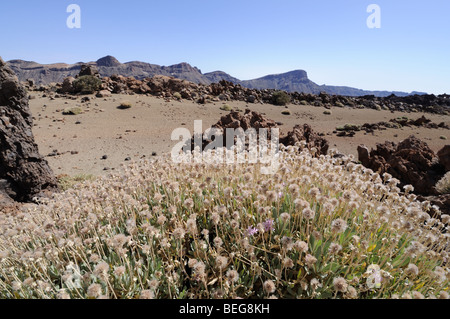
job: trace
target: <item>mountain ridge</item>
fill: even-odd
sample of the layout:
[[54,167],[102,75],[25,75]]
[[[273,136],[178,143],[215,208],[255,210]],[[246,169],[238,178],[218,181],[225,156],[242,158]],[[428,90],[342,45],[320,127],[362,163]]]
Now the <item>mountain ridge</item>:
[[214,71],[203,74],[200,69],[186,62],[165,66],[138,61],[133,61],[122,63],[110,54],[93,62],[79,62],[72,64],[60,63],[42,64],[32,61],[26,61],[17,59],[6,62],[13,70],[21,82],[31,79],[37,84],[45,85],[53,82],[60,83],[68,76],[75,77],[79,72],[83,64],[92,65],[97,67],[101,76],[109,77],[113,75],[132,76],[139,80],[157,75],[170,76],[190,81],[195,83],[208,85],[224,80],[252,89],[273,89],[293,92],[319,94],[323,92],[336,95],[355,96],[373,95],[380,97],[384,97],[394,94],[398,96],[406,96],[416,94],[427,94],[423,92],[375,91],[366,90],[345,86],[319,85],[309,79],[306,71],[300,69],[278,74],[272,74],[250,80],[240,80],[223,71]]

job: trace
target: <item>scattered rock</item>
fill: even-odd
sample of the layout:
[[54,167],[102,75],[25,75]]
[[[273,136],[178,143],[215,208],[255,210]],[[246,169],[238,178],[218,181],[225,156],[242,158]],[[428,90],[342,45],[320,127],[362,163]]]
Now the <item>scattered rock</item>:
[[338,131],[336,135],[336,136],[341,137],[352,137],[357,133],[354,131]]
[[110,91],[106,90],[103,90],[99,91],[96,95],[96,97],[101,98],[111,97],[112,95]]

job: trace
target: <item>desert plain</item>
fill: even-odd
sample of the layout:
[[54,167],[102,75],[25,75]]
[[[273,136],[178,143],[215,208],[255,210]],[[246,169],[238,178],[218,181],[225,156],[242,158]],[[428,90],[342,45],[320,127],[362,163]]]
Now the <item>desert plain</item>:
[[[82,174],[98,176],[118,169],[123,162],[156,157],[171,150],[179,142],[171,140],[172,131],[177,128],[186,128],[193,132],[195,120],[203,120],[203,131],[219,121],[228,112],[221,109],[225,102],[213,102],[201,104],[188,100],[172,100],[146,95],[113,94],[110,98],[99,98],[94,95],[54,98],[41,92],[33,92],[30,107],[33,117],[33,132],[41,154],[46,158],[56,175],[76,176]],[[367,109],[358,109],[347,107],[331,107],[331,114],[324,114],[325,108],[309,105],[296,105],[278,106],[270,104],[255,104],[238,101],[226,102],[232,109],[244,111],[248,109],[262,113],[266,118],[279,122],[281,137],[298,124],[308,123],[316,132],[323,134],[330,144],[330,148],[334,148],[345,154],[353,154],[357,160],[357,146],[363,144],[370,148],[386,141],[398,142],[412,135],[426,142],[435,153],[449,142],[450,130],[443,128],[403,127],[398,129],[390,128],[369,133],[358,131],[354,137],[340,137],[333,133],[337,127],[349,124],[377,123],[405,116],[414,120],[424,116],[435,123],[444,123],[450,126],[450,116],[438,114]],[[83,113],[76,115],[64,115],[63,110],[80,107]],[[133,107],[127,109],[118,109],[121,101],[129,101]],[[291,112],[289,116],[281,113],[287,109]],[[89,101],[81,102],[88,96]]]

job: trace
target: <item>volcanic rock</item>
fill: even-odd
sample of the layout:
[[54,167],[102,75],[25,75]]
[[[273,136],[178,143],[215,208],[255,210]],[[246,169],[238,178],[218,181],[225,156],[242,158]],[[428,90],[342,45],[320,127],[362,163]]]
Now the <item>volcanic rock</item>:
[[73,77],[68,77],[66,78],[65,78],[62,84],[62,86],[60,90],[60,93],[72,93],[75,91],[73,85],[74,80],[75,82],[75,78]]
[[277,126],[276,122],[272,120],[266,118],[260,113],[247,109],[243,115],[241,112],[234,111],[222,117],[219,122],[211,127],[216,128],[223,130],[227,128],[241,128],[245,130],[252,128],[257,130],[261,128],[267,129],[276,128]]
[[[260,129],[266,129],[268,142],[272,137],[272,133],[271,129],[278,129],[278,124],[274,121],[265,117],[260,113],[246,109],[244,113],[236,111],[233,111],[221,117],[219,121],[210,128],[217,129],[219,134],[223,139],[223,146],[227,146],[227,138],[226,129],[241,129],[245,132],[249,129],[255,129],[257,137],[259,139]],[[328,141],[312,130],[312,128],[307,124],[302,125],[296,125],[292,131],[288,132],[286,136],[280,137],[279,142],[286,146],[294,146],[304,141],[308,149],[316,148],[316,155],[327,154],[329,146]],[[202,137],[202,150],[214,140],[204,139],[204,134]],[[195,145],[195,136],[193,136],[186,146],[191,144],[191,149],[194,149]],[[247,137],[245,143],[245,149],[249,148]],[[235,146],[236,136],[233,144]]]
[[317,155],[326,155],[328,151],[329,145],[328,141],[322,137],[312,130],[311,126],[307,124],[302,125],[297,125],[284,137],[280,138],[280,143],[286,146],[294,146],[302,141],[306,142],[306,147],[310,149],[316,148],[317,152]]
[[437,154],[439,158],[439,162],[445,167],[445,172],[450,171],[450,145],[446,145],[440,150],[439,150]]
[[85,64],[81,66],[81,69],[78,76],[99,76],[99,72],[97,68],[96,67],[92,65],[87,65]]
[[366,167],[381,174],[387,172],[400,181],[400,186],[411,184],[415,188],[415,193],[423,195],[437,195],[435,185],[445,172],[444,167],[440,164],[436,155],[428,146],[426,143],[418,139],[414,136],[411,136],[398,144],[388,141],[383,144],[377,143],[376,149],[372,149],[369,154],[367,147],[360,145],[358,148],[358,153],[359,161]]
[[111,97],[112,94],[111,93],[109,90],[102,90],[98,92],[96,96],[96,97],[100,98]]
[[19,201],[28,201],[39,194],[46,189],[57,188],[57,183],[53,173],[47,162],[39,153],[32,131],[32,116],[29,107],[27,93],[25,89],[19,82],[12,70],[8,67],[4,61],[0,58],[0,167],[0,180],[4,180],[10,190],[13,199]]

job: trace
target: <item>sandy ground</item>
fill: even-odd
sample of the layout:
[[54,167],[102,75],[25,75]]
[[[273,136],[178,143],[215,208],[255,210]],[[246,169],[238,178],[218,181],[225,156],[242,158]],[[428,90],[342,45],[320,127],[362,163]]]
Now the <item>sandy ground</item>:
[[[166,101],[152,96],[134,95],[114,95],[109,98],[97,98],[90,95],[90,102],[80,103],[80,97],[76,100],[57,98],[53,100],[34,92],[35,99],[29,101],[34,120],[33,132],[41,153],[45,156],[56,175],[65,174],[73,176],[80,174],[100,175],[116,169],[128,158],[135,160],[145,157],[150,158],[155,151],[157,155],[171,151],[178,141],[171,141],[171,133],[175,128],[184,127],[193,132],[194,120],[203,120],[203,131],[215,123],[228,112],[220,110],[223,102],[217,102],[201,105],[188,101]],[[321,107],[288,105],[291,115],[281,114],[285,107],[237,102],[227,102],[231,107],[243,110],[247,108],[264,113],[268,118],[284,124],[280,126],[282,134],[292,129],[297,124],[309,123],[315,131],[330,134],[326,136],[332,148],[336,148],[344,153],[357,155],[356,148],[360,143],[373,148],[376,143],[388,140],[398,142],[413,134],[426,142],[436,152],[450,141],[439,138],[443,135],[450,139],[450,130],[418,128],[388,129],[384,131],[376,131],[374,135],[359,131],[354,137],[338,137],[331,132],[337,127],[347,123],[356,124],[373,123],[385,121],[401,116],[407,116],[412,119],[418,119],[423,113],[407,113],[345,108],[331,108],[332,115],[323,114],[325,108]],[[426,117],[437,123],[444,122],[450,125],[450,116],[425,114]],[[85,112],[78,115],[63,115],[62,110],[78,106]],[[123,110],[116,108],[124,99],[130,101],[133,105],[132,109]],[[47,156],[55,151],[62,155]],[[107,159],[101,159],[105,154]]]

